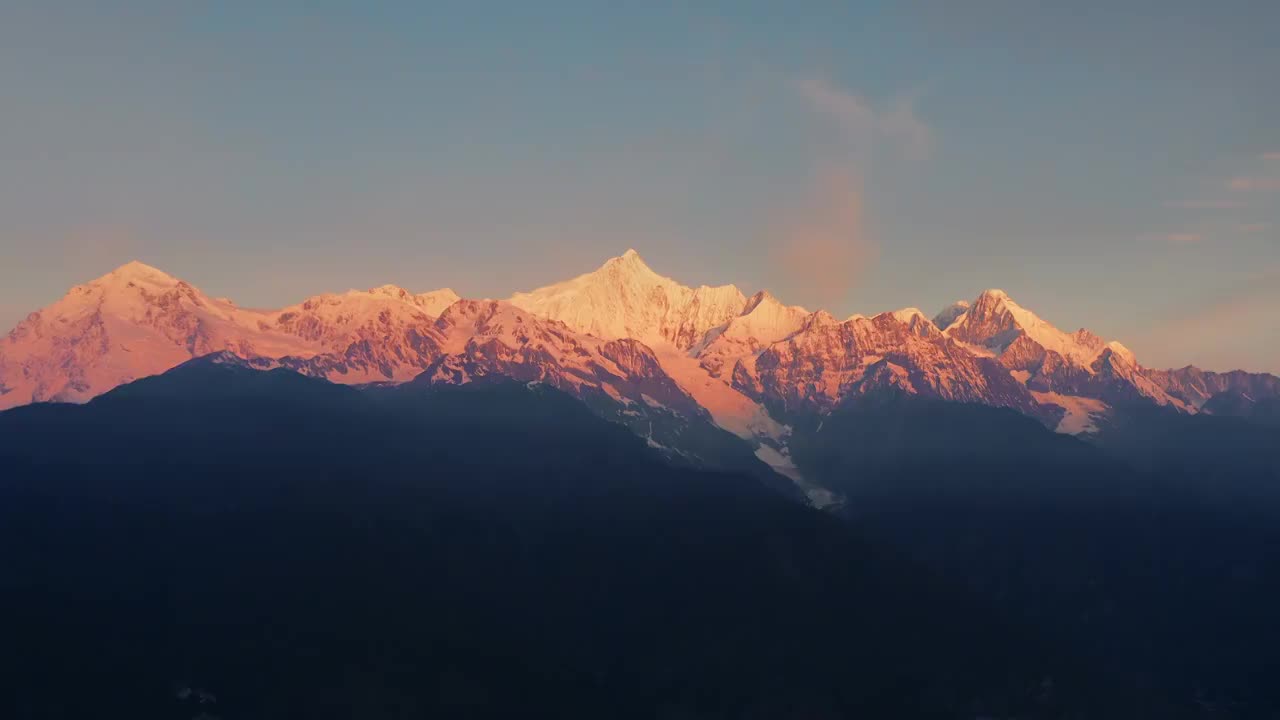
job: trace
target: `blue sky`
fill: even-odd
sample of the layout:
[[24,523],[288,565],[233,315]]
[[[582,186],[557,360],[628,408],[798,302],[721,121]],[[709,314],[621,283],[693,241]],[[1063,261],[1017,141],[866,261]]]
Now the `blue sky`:
[[246,305],[277,306],[320,292],[394,282],[418,291],[448,285],[467,296],[500,296],[568,277],[634,246],[655,269],[690,284],[730,282],[841,315],[916,305],[928,311],[995,286],[1068,331],[1082,325],[1129,345],[1152,367],[1186,364],[1280,371],[1280,66],[1280,4],[1259,2],[1080,2],[1049,10],[1013,0],[916,3],[615,3],[72,2],[11,0],[0,6],[0,321],[6,328],[78,283],[136,258]]

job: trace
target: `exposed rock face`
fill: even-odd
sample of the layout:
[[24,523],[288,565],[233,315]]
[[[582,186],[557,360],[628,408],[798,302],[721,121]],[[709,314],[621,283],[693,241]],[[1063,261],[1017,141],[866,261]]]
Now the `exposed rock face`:
[[447,309],[428,332],[426,343],[436,358],[414,382],[459,384],[487,376],[502,376],[530,382],[543,382],[576,396],[598,393],[609,397],[622,405],[638,408],[660,406],[689,417],[706,419],[709,415],[666,374],[651,349],[633,339],[607,340],[576,333],[562,323],[533,316],[505,302],[463,300]]
[[[1057,404],[1065,410],[1082,407],[1081,399],[1101,401],[1103,408],[1119,403],[1150,402],[1184,411],[1191,409],[1188,404],[1170,394],[1158,383],[1152,381],[1131,352],[1118,342],[1108,343],[1083,327],[1073,333],[1065,333],[1019,305],[1001,290],[986,290],[945,328],[944,334],[963,343],[977,354],[990,353],[1020,381],[1039,396],[1042,402]],[[947,315],[963,304],[958,302],[939,316]],[[1095,403],[1088,403],[1089,407],[1100,407]]]
[[1220,373],[1202,370],[1193,366],[1187,366],[1179,369],[1148,371],[1148,376],[1158,385],[1171,395],[1197,407],[1203,406],[1214,395],[1225,392],[1244,393],[1255,399],[1280,396],[1280,377],[1264,373],[1250,373],[1238,370]]
[[828,412],[847,398],[887,388],[961,402],[977,402],[1014,408],[1039,417],[1051,416],[1034,399],[1027,389],[994,360],[976,355],[948,338],[922,316],[913,315],[905,322],[889,312],[871,319],[855,318],[838,324],[818,317],[801,331],[752,358],[741,359],[732,376],[736,387],[785,416]]

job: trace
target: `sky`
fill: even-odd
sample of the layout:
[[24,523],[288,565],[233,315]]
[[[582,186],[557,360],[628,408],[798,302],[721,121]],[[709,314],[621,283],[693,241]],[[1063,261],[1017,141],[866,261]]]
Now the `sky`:
[[76,285],[135,258],[246,306],[281,306],[318,293],[394,283],[418,291],[448,286],[469,297],[503,297],[585,272],[632,246],[659,272],[691,285],[732,283],[841,316],[917,305],[928,313],[994,286],[1067,331],[1082,326],[1132,347],[1144,365],[1280,370],[1280,26],[1280,3],[1155,1],[1051,3],[987,0],[964,2],[417,2],[79,2],[7,0],[0,7],[0,321],[6,329]]

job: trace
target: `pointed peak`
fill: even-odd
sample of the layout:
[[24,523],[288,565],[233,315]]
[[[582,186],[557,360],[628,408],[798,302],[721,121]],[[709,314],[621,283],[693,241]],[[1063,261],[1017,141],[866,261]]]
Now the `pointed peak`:
[[898,322],[909,323],[918,316],[921,320],[928,320],[921,310],[915,307],[909,307],[890,312],[891,314]]
[[351,290],[345,295],[357,299],[370,296],[387,298],[414,306],[431,315],[438,316],[447,308],[461,299],[452,289],[444,288],[421,293],[413,293],[400,286],[392,284],[387,284],[365,291]]
[[1126,360],[1130,365],[1137,365],[1136,357],[1133,352],[1121,343],[1117,341],[1111,341],[1106,344],[1106,348],[1110,350],[1115,354]]
[[748,299],[742,311],[741,315],[747,315],[763,304],[780,304],[774,296],[766,290],[760,290]]
[[624,254],[607,260],[596,272],[588,275],[611,274],[617,274],[647,276],[658,277],[634,249],[628,249]]
[[[1030,316],[1025,310],[1004,291],[1000,289],[992,288],[982,291],[979,295],[965,311],[965,315],[969,318],[970,322],[977,320],[979,321],[999,315],[1011,313]],[[1027,318],[1019,316],[1020,323]]]
[[[792,317],[799,320],[810,315],[810,311],[800,305],[786,305],[767,290],[761,290],[747,298],[739,315],[746,316],[761,312],[773,315]],[[739,292],[735,286],[730,285],[725,287],[728,291]]]
[[139,261],[134,260],[118,267],[110,272],[87,283],[88,287],[121,288],[131,285],[140,284],[151,286],[173,287],[182,281],[156,268]]
[[166,273],[154,267],[141,262],[137,260],[133,260],[120,266],[112,271],[108,275],[112,277],[125,278],[134,278],[163,279],[176,280]]
[[959,300],[949,305],[943,309],[934,317],[933,322],[940,330],[944,330],[952,324],[968,311],[971,306],[967,300]]
[[419,294],[413,298],[415,303],[425,311],[431,314],[438,316],[454,304],[462,301],[461,297],[450,288],[443,288]]
[[628,248],[622,255],[609,259],[605,264],[606,266],[613,265],[637,265],[647,267],[647,265],[638,252],[632,248]]
[[418,297],[443,298],[447,297],[458,298],[458,294],[450,288],[439,288],[420,293],[414,293],[401,286],[394,284],[385,284],[365,291],[352,290],[348,293],[363,293],[386,295],[394,297]]
[[401,297],[401,298],[413,296],[412,292],[406,290],[397,284],[381,284],[377,287],[372,287],[365,291],[361,291],[355,290],[347,291],[347,295],[378,295],[383,295],[391,297]]
[[806,331],[839,324],[839,321],[830,313],[824,310],[816,310],[805,318],[801,327],[802,331]]

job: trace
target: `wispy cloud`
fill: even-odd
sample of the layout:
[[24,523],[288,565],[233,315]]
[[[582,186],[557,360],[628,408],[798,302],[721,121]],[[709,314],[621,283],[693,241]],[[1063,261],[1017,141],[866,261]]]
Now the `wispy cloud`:
[[1264,232],[1271,228],[1270,223],[1248,223],[1246,224],[1240,224],[1237,228],[1239,232],[1246,233],[1253,233]]
[[1260,159],[1265,160],[1280,160],[1280,151],[1271,151],[1269,152],[1265,152],[1260,154]]
[[1254,191],[1280,191],[1280,177],[1252,176],[1242,176],[1233,178],[1229,180],[1228,185],[1232,190],[1245,192]]
[[1181,209],[1236,209],[1246,207],[1246,203],[1240,200],[1224,199],[1208,199],[1206,200],[1193,200],[1171,201],[1165,203],[1165,207]]
[[934,144],[933,131],[916,114],[911,100],[900,98],[877,104],[862,96],[845,90],[822,78],[812,77],[799,80],[796,84],[797,89],[813,109],[832,119],[848,139],[856,143],[867,141],[889,141],[900,147],[913,158],[922,158],[928,155]]

